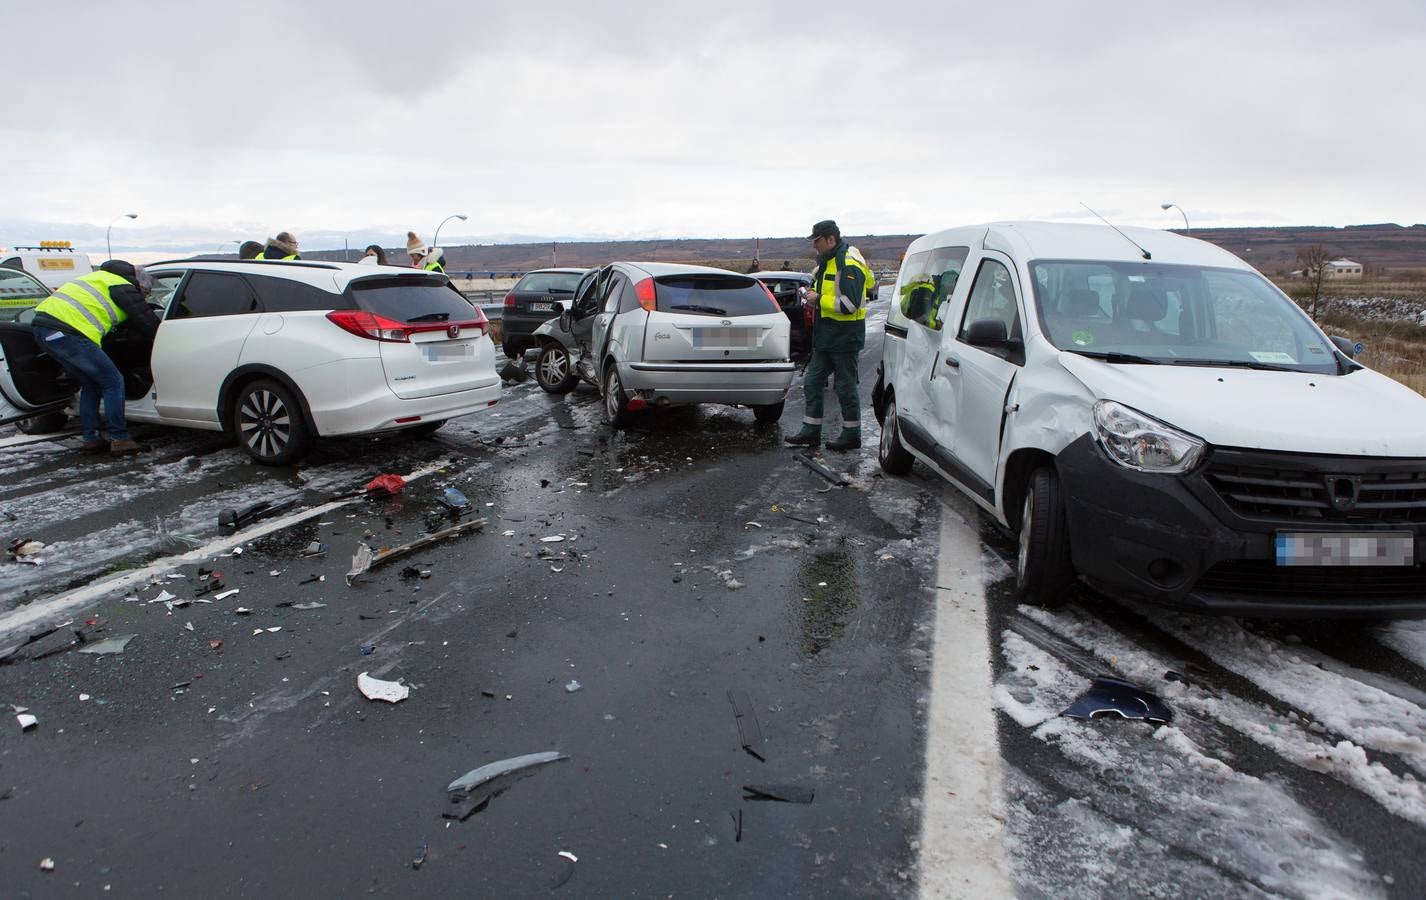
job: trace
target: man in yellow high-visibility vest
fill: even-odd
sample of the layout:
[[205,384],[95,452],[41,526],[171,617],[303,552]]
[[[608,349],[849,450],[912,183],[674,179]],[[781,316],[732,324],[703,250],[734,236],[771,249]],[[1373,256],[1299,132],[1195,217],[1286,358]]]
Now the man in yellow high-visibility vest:
[[[94,271],[66,283],[37,306],[31,330],[40,349],[58,362],[79,385],[79,408],[83,442],[81,452],[123,455],[137,452],[143,448],[130,438],[124,413],[125,393],[123,376],[102,348],[103,337],[120,325],[136,329],[152,340],[160,322],[145,300],[152,282],[143,269],[123,260],[108,260]],[[101,396],[107,425],[108,440],[100,439],[99,414]]]
[[860,413],[858,390],[858,359],[865,342],[866,306],[872,275],[860,251],[843,240],[837,224],[830,219],[816,223],[810,238],[819,263],[810,291],[815,313],[812,331],[812,347],[804,377],[805,413],[801,431],[785,437],[786,444],[815,448],[821,444],[825,385],[829,374],[834,376],[834,387],[841,409],[842,429],[838,437],[825,443],[828,450],[843,451],[861,448]]

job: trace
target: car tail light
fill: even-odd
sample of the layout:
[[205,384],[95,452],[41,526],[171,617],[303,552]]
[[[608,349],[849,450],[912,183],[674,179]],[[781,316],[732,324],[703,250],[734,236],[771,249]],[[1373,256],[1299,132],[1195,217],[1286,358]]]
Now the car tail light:
[[[462,325],[469,324],[479,329],[482,335],[488,334],[488,319],[484,313],[479,307],[474,307],[475,318],[468,323],[462,323]],[[506,302],[507,306],[512,305],[511,297],[507,295]]]
[[365,310],[340,310],[327,313],[326,317],[336,325],[346,331],[359,337],[384,342],[409,342],[409,333],[403,324]]
[[649,312],[656,311],[656,284],[652,278],[646,278],[635,284],[635,293],[641,308]]
[[508,294],[504,297],[503,304],[504,308],[508,309],[512,309],[516,307],[516,299],[513,293],[506,293]]
[[759,281],[759,283],[772,305],[773,311],[781,313],[782,310],[776,299],[773,295],[766,283]]

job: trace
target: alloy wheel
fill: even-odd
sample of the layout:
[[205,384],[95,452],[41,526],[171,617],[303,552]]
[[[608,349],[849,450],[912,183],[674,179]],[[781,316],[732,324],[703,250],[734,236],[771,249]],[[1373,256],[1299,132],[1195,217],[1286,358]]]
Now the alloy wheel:
[[556,385],[564,381],[569,376],[569,357],[567,352],[559,349],[554,349],[541,355],[539,362],[539,370],[541,378],[545,384]]
[[1020,525],[1018,532],[1017,576],[1023,581],[1026,576],[1033,526],[1033,490],[1027,490],[1022,510]]
[[269,458],[279,455],[286,447],[291,438],[292,427],[289,410],[276,394],[266,389],[259,389],[245,395],[239,411],[239,438],[257,456]]
[[605,401],[607,418],[611,422],[617,421],[621,411],[622,392],[617,373],[611,365],[605,380]]

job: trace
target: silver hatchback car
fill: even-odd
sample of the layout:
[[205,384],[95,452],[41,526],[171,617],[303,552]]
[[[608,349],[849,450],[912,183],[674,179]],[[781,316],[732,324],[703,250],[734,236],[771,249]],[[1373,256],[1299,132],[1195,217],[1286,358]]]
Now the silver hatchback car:
[[567,393],[583,380],[601,389],[606,420],[616,426],[643,409],[705,403],[751,406],[757,422],[777,422],[795,371],[790,356],[789,321],[765,287],[754,278],[721,269],[661,263],[616,262],[584,274],[567,309],[555,303],[559,316],[535,330],[541,353],[535,370],[540,387],[551,393]]

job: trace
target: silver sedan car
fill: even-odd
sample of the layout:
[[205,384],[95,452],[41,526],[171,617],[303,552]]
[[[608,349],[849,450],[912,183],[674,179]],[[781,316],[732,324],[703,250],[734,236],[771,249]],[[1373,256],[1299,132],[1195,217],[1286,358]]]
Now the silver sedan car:
[[625,423],[631,414],[647,409],[704,403],[751,406],[757,422],[777,422],[795,371],[790,358],[789,321],[766,288],[756,279],[725,270],[687,265],[618,261],[584,274],[567,309],[556,303],[557,316],[534,332],[541,350],[535,373],[541,388],[552,393],[567,393],[583,380],[601,389],[606,420],[615,426]]

